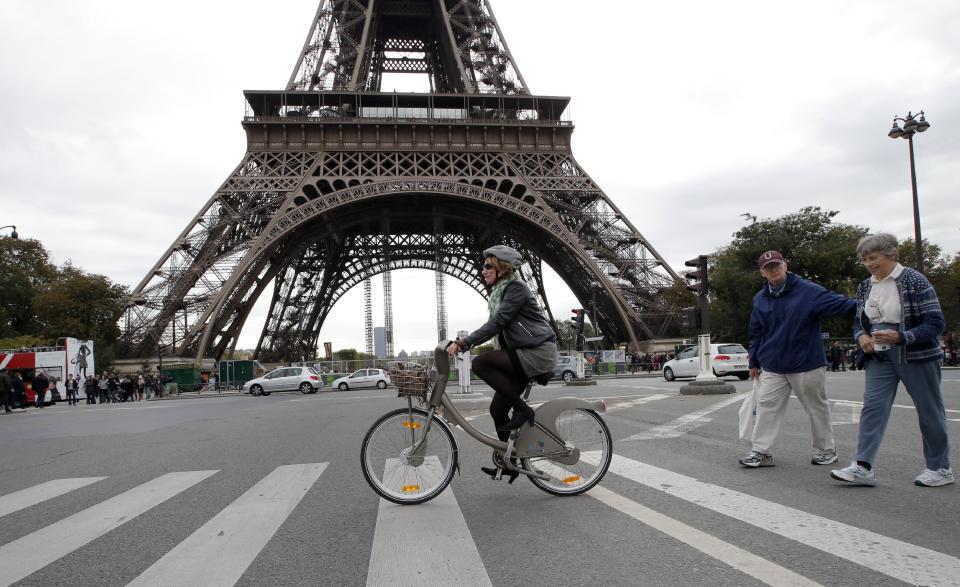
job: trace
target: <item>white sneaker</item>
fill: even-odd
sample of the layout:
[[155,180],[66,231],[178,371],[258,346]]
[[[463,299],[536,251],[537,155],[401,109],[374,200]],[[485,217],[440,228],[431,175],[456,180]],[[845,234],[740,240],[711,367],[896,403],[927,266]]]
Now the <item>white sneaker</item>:
[[818,465],[827,465],[835,463],[838,459],[837,452],[834,450],[830,451],[824,451],[816,453],[811,459],[811,464]]
[[873,470],[868,470],[854,461],[848,466],[842,469],[836,470],[832,470],[830,474],[832,478],[853,485],[872,486],[876,486],[876,478]]
[[941,468],[936,470],[925,469],[915,480],[915,484],[919,486],[936,487],[955,483],[955,478],[951,468]]

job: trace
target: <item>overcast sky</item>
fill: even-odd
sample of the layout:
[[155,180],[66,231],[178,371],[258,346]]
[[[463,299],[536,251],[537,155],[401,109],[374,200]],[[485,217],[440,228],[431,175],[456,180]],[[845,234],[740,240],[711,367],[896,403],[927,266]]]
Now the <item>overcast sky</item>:
[[[745,221],[742,212],[769,219],[812,205],[839,211],[836,221],[913,237],[907,141],[886,138],[893,116],[924,109],[932,127],[915,141],[923,237],[954,255],[960,250],[957,186],[960,173],[960,2],[826,1],[797,2],[685,0],[653,2],[542,0],[492,0],[493,8],[513,54],[533,94],[572,96],[574,156],[668,262],[677,267],[687,258],[723,247]],[[215,0],[148,3],[125,0],[4,0],[0,5],[0,225],[16,224],[22,237],[41,239],[58,264],[67,260],[133,288],[242,158],[246,144],[241,127],[244,89],[284,89],[317,6],[317,0]],[[433,307],[416,294],[434,286],[430,272],[394,272],[395,348],[430,349],[436,338]],[[363,348],[362,288],[355,288],[337,305],[320,336],[338,348]],[[478,327],[486,315],[482,298],[450,277],[448,313],[451,332]],[[558,318],[578,304],[558,279],[551,279],[549,297]],[[241,346],[254,347],[265,315],[261,304],[241,338]],[[379,300],[374,324],[383,323]]]

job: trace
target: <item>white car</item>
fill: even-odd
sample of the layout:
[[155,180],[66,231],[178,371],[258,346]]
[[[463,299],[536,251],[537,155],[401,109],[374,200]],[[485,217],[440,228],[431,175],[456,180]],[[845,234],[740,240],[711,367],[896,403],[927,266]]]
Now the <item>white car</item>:
[[331,383],[331,387],[343,391],[360,388],[375,387],[383,389],[392,384],[389,375],[384,369],[360,369],[347,376],[336,379]]
[[[741,380],[749,379],[749,356],[747,350],[741,345],[737,343],[719,343],[710,345],[713,361],[713,372],[717,377],[736,376]],[[663,378],[668,381],[683,377],[696,377],[699,373],[699,350],[697,345],[683,350],[673,359],[665,363],[663,367]]]
[[262,377],[247,381],[243,387],[243,391],[255,396],[262,395],[266,396],[275,391],[299,390],[303,394],[315,393],[322,387],[323,383],[319,373],[313,367],[283,367],[274,370]]

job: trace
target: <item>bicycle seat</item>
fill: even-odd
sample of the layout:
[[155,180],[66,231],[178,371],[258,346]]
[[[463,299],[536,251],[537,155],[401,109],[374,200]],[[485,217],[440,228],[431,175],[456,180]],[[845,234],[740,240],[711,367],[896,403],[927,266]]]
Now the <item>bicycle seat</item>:
[[546,386],[554,374],[551,372],[546,372],[548,373],[543,373],[530,378],[530,382],[534,382],[542,386]]

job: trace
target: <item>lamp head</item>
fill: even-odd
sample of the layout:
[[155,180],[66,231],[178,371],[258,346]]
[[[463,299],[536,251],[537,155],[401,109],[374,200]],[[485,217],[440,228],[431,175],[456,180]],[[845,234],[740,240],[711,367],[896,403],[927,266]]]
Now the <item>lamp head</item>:
[[914,117],[913,113],[909,113],[905,120],[903,128],[904,132],[916,132],[919,125],[918,121]]
[[894,139],[899,138],[904,134],[903,130],[898,125],[896,121],[894,121],[891,129],[888,133],[889,137]]
[[926,121],[923,111],[921,111],[919,120],[917,124],[917,132],[924,132],[930,127],[930,123]]

